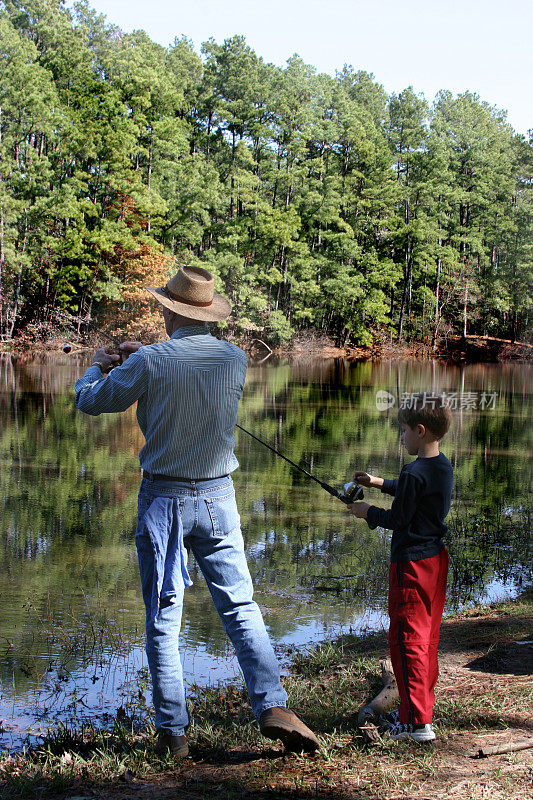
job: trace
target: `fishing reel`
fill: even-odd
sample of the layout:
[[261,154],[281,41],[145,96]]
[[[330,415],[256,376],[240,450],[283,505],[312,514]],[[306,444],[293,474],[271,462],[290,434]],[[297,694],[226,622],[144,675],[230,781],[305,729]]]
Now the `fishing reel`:
[[339,493],[339,499],[346,504],[350,504],[364,499],[364,493],[362,488],[357,482],[353,481],[348,483],[344,484],[344,494],[340,495]]

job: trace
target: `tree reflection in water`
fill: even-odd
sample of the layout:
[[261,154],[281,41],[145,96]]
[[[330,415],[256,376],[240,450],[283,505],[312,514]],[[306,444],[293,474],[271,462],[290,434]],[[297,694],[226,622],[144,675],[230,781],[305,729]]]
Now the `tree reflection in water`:
[[[132,680],[143,663],[142,636],[144,622],[133,537],[139,473],[137,455],[142,443],[133,408],[124,414],[90,418],[74,410],[72,385],[87,363],[82,357],[42,356],[18,358],[2,355],[0,361],[1,590],[4,604],[1,624],[3,705],[18,709],[37,702],[44,714],[47,700],[56,708],[84,700],[84,714],[114,710],[122,702],[117,690],[123,680]],[[415,361],[348,364],[340,360],[250,367],[238,421],[323,480],[340,487],[358,467],[389,477],[397,475],[405,457],[400,447],[395,406],[384,412],[376,408],[376,391],[385,389],[397,398],[404,392],[429,391],[495,393],[495,408],[455,411],[452,429],[442,447],[454,466],[456,486],[449,522],[451,554],[449,607],[512,593],[531,578],[531,530],[528,506],[531,482],[531,367],[524,365],[476,365],[461,367]],[[389,534],[348,517],[344,506],[245,434],[238,432],[236,451],[241,467],[234,475],[246,546],[257,595],[273,638],[277,643],[304,642],[345,630],[384,625]],[[192,564],[194,584],[186,598],[182,637],[186,674],[199,681],[212,679],[213,657],[228,656],[228,645],[202,579]],[[391,500],[369,491],[370,502],[385,504]]]

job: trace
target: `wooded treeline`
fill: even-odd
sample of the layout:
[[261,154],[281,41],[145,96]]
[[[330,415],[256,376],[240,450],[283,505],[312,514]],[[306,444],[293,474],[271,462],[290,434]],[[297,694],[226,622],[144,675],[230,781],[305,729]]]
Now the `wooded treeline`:
[[236,330],[257,330],[272,342],[288,340],[293,330],[314,328],[334,336],[339,343],[370,343],[375,335],[432,343],[445,332],[481,333],[514,338],[525,337],[531,310],[533,141],[516,134],[499,111],[472,94],[439,93],[431,106],[411,88],[390,97],[369,73],[346,66],[333,77],[319,73],[294,55],[284,69],[264,62],[240,37],[204,43],[201,58],[184,37],[165,49],[140,30],[126,35],[81,1],[69,12],[59,0],[0,1],[0,333],[7,339],[31,324],[56,325],[64,312],[82,318],[104,312],[148,327],[150,319],[141,286],[162,281],[175,261],[209,267],[237,310]]

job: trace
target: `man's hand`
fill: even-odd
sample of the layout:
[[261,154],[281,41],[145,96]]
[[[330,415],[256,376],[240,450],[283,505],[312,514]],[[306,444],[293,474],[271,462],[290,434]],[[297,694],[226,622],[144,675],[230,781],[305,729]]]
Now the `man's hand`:
[[367,519],[367,512],[370,504],[363,502],[355,502],[347,506],[348,512],[353,515],[360,519]]
[[125,341],[119,345],[119,351],[123,361],[127,359],[129,355],[136,352],[143,346],[142,342],[136,341]]
[[383,486],[384,480],[383,478],[371,475],[367,472],[355,471],[353,477],[354,481],[356,481],[359,485],[367,487],[374,487],[379,488]]
[[96,351],[93,361],[93,364],[100,365],[101,371],[105,374],[111,370],[115,366],[120,363],[121,359],[119,355],[115,353],[108,352],[104,346]]

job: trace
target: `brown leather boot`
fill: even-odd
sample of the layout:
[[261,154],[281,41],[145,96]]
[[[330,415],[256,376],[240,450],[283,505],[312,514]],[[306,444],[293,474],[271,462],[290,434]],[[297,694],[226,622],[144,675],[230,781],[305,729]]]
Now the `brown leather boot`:
[[157,740],[154,749],[157,754],[163,756],[170,755],[176,757],[186,757],[189,753],[189,747],[185,736],[173,735],[163,730],[159,730],[157,733]]
[[279,738],[290,752],[304,752],[313,753],[320,747],[320,743],[313,733],[295,713],[283,707],[275,707],[265,710],[262,714],[259,721],[260,731],[266,737],[275,740]]

